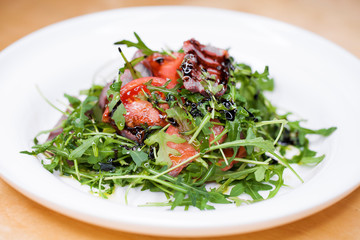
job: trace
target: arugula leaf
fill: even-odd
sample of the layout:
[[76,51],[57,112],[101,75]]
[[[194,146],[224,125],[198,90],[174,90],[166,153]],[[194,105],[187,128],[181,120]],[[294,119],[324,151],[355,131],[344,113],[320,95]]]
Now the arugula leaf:
[[[212,129],[212,124],[209,120],[208,122],[205,122],[205,123],[201,129],[201,131],[204,135],[208,136],[212,134],[211,127]],[[200,117],[196,117],[198,118],[195,118],[195,125],[201,127],[203,123],[201,118]]]
[[[120,68],[119,71],[119,72],[124,73],[126,68],[127,70],[129,66],[132,66],[133,68],[139,63],[145,59],[145,56],[141,56],[143,57],[139,57],[134,59],[130,61],[128,65],[125,64],[124,67]],[[132,69],[137,72],[138,77],[142,77],[140,72],[138,71],[135,70],[137,69]]]
[[170,154],[173,155],[178,156],[179,152],[178,151],[167,146],[167,142],[180,143],[184,143],[186,140],[176,135],[170,135],[166,133],[162,130],[161,130],[156,133],[153,134],[143,142],[149,146],[154,145],[152,144],[158,143],[159,147],[156,158],[156,164],[161,165],[167,165],[169,168],[172,164],[171,160],[169,156]]
[[77,108],[81,103],[81,102],[78,98],[71,96],[67,94],[64,94],[65,98],[66,97],[73,108]]
[[[226,129],[228,129],[228,132],[226,140],[228,142],[239,140],[240,140],[242,129],[240,120],[236,117],[234,121],[227,121],[226,124]],[[233,147],[234,153],[234,158],[238,150],[239,146],[235,146]]]
[[317,152],[310,150],[306,145],[301,152],[297,155],[293,156],[292,159],[289,160],[290,163],[294,163],[306,165],[315,165],[320,163],[325,157],[325,155],[317,156],[316,157]]
[[269,182],[275,186],[275,188],[269,193],[268,198],[269,199],[275,196],[283,185],[284,183],[283,176],[283,172],[285,168],[285,166],[280,165],[276,165],[273,169],[273,174],[278,176],[278,179],[276,181],[270,180]]
[[30,155],[37,155],[46,151],[52,146],[53,146],[53,145],[55,141],[55,139],[52,140],[44,143],[45,144],[37,145],[33,146],[32,148],[36,150],[31,152],[27,151],[22,151],[19,153]]
[[224,195],[218,192],[215,192],[215,191],[213,188],[211,192],[209,192],[209,201],[213,203],[221,203],[226,204],[231,202],[229,201],[228,201]]
[[241,199],[237,197],[230,197],[227,199],[234,201],[235,205],[238,207],[242,205],[243,203],[247,203],[248,205],[249,201],[247,200]]
[[302,132],[306,134],[316,134],[324,136],[328,136],[332,134],[337,128],[337,127],[324,128],[322,129],[314,130],[306,128],[300,126],[300,121],[296,121],[292,122],[288,122],[287,126],[288,125],[293,130],[297,130]]
[[[176,100],[180,101],[181,97],[178,92],[178,91],[182,86],[179,82],[176,86],[174,87],[169,89],[165,87],[171,82],[170,80],[166,82],[163,86],[156,86],[152,85],[152,80],[151,80],[145,83],[144,84],[150,92],[154,92],[158,91],[164,93],[167,98],[171,97],[172,98],[176,98],[172,100],[178,99]],[[178,78],[178,83],[179,81],[179,79]],[[184,90],[183,88],[182,90]]]
[[80,105],[80,119],[83,120],[87,118],[87,115],[86,117],[85,113],[93,108],[97,102],[98,98],[99,97],[92,96],[88,96]]
[[[256,137],[256,136],[252,127],[249,127],[247,131],[246,140],[248,140],[255,139]],[[253,152],[254,148],[254,146],[248,145],[250,146],[246,146],[246,150],[248,154],[251,154]]]
[[45,169],[46,169],[52,173],[53,173],[53,172],[58,166],[60,159],[59,157],[55,157],[55,159],[54,157],[50,164],[46,164],[43,162],[42,162]]
[[181,205],[181,204],[183,201],[185,197],[185,194],[181,192],[175,192],[174,196],[174,200],[171,207],[171,210],[175,209],[175,207]]
[[245,189],[245,193],[249,194],[255,201],[257,200],[261,200],[265,199],[259,194],[259,191],[264,191],[273,189],[272,188],[272,186],[252,180],[246,180],[248,181],[244,181]]
[[269,70],[268,66],[266,66],[262,74],[256,71],[252,74],[251,79],[252,81],[256,82],[257,87],[263,91],[273,91],[274,87],[274,80],[271,78],[269,78]]
[[210,147],[209,150],[214,150],[222,148],[226,148],[236,146],[251,146],[258,147],[262,149],[267,152],[273,152],[275,149],[272,142],[268,140],[265,140],[261,137],[256,137],[258,138],[250,139],[238,140],[230,142],[228,142],[218,145]]
[[256,181],[259,182],[263,181],[265,177],[265,173],[267,169],[265,166],[259,166],[259,168],[254,172],[255,178]]
[[148,155],[145,153],[141,151],[129,151],[129,153],[131,156],[136,165],[139,167],[143,164],[142,163],[146,162],[148,159]]
[[243,183],[241,182],[239,183],[238,183],[231,189],[230,194],[231,197],[235,197],[240,195],[245,192],[245,187]]
[[308,165],[319,164],[325,157],[325,155],[322,155],[318,157],[303,157],[299,163],[300,164]]
[[98,97],[94,96],[88,96],[79,106],[77,110],[68,118],[69,121],[72,120],[72,124],[77,128],[83,129],[85,124],[85,122],[89,120],[88,116],[86,116],[86,113],[92,109],[97,103]]
[[112,93],[111,98],[108,104],[109,110],[110,111],[112,111],[114,107],[118,104],[119,104],[119,101],[121,101],[120,98],[120,94],[121,93],[117,92],[113,94]]
[[119,41],[114,43],[116,45],[126,45],[128,47],[135,47],[140,50],[146,55],[150,55],[158,51],[154,51],[147,47],[143,41],[141,39],[135,31],[134,34],[138,42],[137,43],[126,40]]
[[173,118],[179,126],[180,131],[184,132],[188,131],[192,128],[190,124],[189,123],[189,118],[185,110],[184,110],[178,106],[174,106],[173,108],[170,108],[166,110],[166,115],[167,113],[168,118]]
[[119,130],[123,130],[123,129],[125,125],[125,119],[124,115],[126,114],[126,110],[124,105],[121,103],[117,108],[113,114],[111,118],[115,123]]
[[287,124],[290,128],[291,131],[297,131],[298,135],[299,142],[301,146],[304,146],[307,140],[306,137],[307,134],[317,134],[323,136],[328,136],[332,134],[337,128],[335,127],[326,128],[315,130],[310,129],[306,128],[300,126],[300,121],[296,121],[292,122],[288,122],[288,124]]
[[92,137],[87,139],[88,140],[83,141],[81,145],[71,152],[69,156],[69,160],[75,160],[83,155],[87,149],[91,147],[95,142],[95,141],[99,139],[101,137],[98,135]]
[[105,86],[96,85],[92,85],[90,89],[85,90],[81,90],[79,94],[81,95],[92,96],[99,97],[104,87]]
[[[116,101],[118,101],[120,98],[120,92],[119,94],[121,87],[122,83],[120,79],[118,79],[118,80],[114,82],[110,85],[108,90],[106,94],[109,101],[109,102],[116,97],[114,96],[117,95],[118,95],[118,97]],[[110,111],[112,110],[111,108]]]

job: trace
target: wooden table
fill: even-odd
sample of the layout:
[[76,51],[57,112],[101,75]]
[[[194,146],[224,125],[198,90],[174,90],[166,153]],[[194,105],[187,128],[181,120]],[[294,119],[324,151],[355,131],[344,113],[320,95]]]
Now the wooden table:
[[[338,44],[360,58],[360,0],[301,0],[275,0],[271,1],[265,0],[250,1],[246,0],[233,1],[229,0],[215,1],[196,0],[188,1],[184,0],[168,1],[153,0],[149,1],[142,0],[138,1],[125,0],[121,1],[109,0],[31,0],[0,0],[0,50],[22,37],[42,27],[71,17],[108,9],[136,6],[163,5],[191,5],[223,8],[258,14],[290,23],[316,33]],[[121,239],[173,239],[140,235],[105,229],[74,220],[52,211],[28,199],[0,179],[0,239]],[[229,240],[242,239],[360,239],[360,187],[348,196],[334,205],[312,216],[280,227],[253,233],[208,239],[225,239]]]

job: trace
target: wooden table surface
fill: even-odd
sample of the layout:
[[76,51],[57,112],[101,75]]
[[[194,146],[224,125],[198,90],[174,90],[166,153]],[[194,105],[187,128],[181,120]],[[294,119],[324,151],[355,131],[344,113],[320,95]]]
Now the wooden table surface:
[[[360,0],[257,0],[253,1],[245,0],[223,0],[219,1],[191,0],[162,1],[156,0],[148,1],[112,0],[0,0],[0,51],[20,38],[38,29],[53,23],[80,15],[110,9],[137,6],[164,5],[192,5],[222,8],[257,14],[293,24],[316,33],[338,44],[356,56],[360,58]],[[0,239],[80,239],[123,239],[128,240],[173,239],[134,234],[106,229],[74,220],[52,211],[28,199],[0,179]],[[206,239],[224,239],[228,240],[243,239],[360,239],[360,187],[348,196],[334,205],[318,213],[304,219],[275,228],[248,234],[208,238]]]

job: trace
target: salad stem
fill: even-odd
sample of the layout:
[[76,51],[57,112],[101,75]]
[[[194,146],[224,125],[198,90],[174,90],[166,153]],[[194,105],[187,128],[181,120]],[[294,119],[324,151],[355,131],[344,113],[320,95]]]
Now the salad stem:
[[168,169],[167,170],[160,173],[154,176],[156,178],[157,178],[167,173],[172,171],[181,166],[188,163],[189,162],[199,157],[200,155],[200,153],[198,153],[184,161],[179,164],[175,165],[175,166]]
[[69,116],[69,113],[63,111],[58,108],[48,100],[45,96],[41,91],[39,87],[36,85],[36,88],[39,93],[44,100],[52,107],[63,114],[64,115]]
[[204,118],[200,125],[197,129],[193,136],[192,137],[189,141],[188,143],[191,144],[196,138],[199,134],[203,127],[210,121],[211,115],[208,113]]
[[182,187],[159,179],[154,176],[138,175],[124,175],[122,176],[117,176],[109,177],[105,177],[104,180],[108,180],[123,179],[132,179],[130,178],[138,179],[144,179],[157,182],[163,185],[178,191],[182,192],[186,194],[188,190]]

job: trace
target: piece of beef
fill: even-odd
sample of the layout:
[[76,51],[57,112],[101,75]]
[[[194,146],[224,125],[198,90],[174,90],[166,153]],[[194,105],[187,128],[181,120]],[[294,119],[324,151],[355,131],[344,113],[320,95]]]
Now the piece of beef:
[[209,93],[205,91],[203,84],[208,84],[203,81],[210,80],[213,84],[214,89],[220,84],[224,85],[222,89],[216,93],[216,96],[220,96],[224,94],[226,90],[229,77],[230,73],[231,61],[230,63],[228,52],[225,50],[208,45],[203,45],[194,39],[189,40],[184,42],[183,48],[185,55],[181,68],[183,75],[183,79],[184,87],[188,90],[192,92],[198,92],[204,95],[209,95]]

